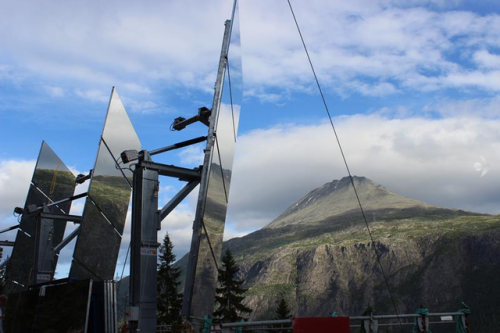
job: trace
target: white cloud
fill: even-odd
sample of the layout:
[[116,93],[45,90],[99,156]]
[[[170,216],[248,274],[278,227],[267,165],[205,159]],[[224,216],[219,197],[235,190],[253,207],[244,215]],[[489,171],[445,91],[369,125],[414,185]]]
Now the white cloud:
[[[4,160],[0,162],[0,229],[4,229],[17,224],[16,218],[13,215],[13,211],[15,207],[24,207],[25,200],[30,186],[31,179],[35,165],[35,161]],[[2,239],[6,240],[15,241],[16,231],[11,231],[6,233],[2,234]],[[4,247],[4,259],[11,254],[11,247]]]
[[[438,119],[415,118],[393,119],[376,114],[368,115],[345,116],[334,120],[352,173],[359,176],[365,176],[402,195],[440,206],[490,213],[500,213],[498,206],[500,175],[495,166],[500,165],[500,137],[498,130],[500,123],[498,119],[486,119],[464,114],[452,118]],[[234,168],[229,207],[229,221],[233,230],[255,230],[269,222],[297,200],[313,189],[329,181],[343,177],[347,174],[329,123],[325,122],[317,125],[286,125],[253,131],[239,137]],[[484,156],[491,165],[491,170],[483,178],[473,167],[474,163],[481,161],[480,155]]]
[[22,74],[16,71],[12,68],[12,66],[0,63],[0,80],[10,81],[14,84],[20,84],[24,78]]
[[63,88],[59,87],[49,86],[45,86],[45,89],[46,91],[50,96],[55,98],[62,97],[65,95],[65,92]]
[[[422,200],[436,205],[482,212],[499,213],[498,204],[500,175],[496,167],[500,164],[500,137],[498,130],[500,122],[497,118],[483,118],[473,114],[478,105],[494,105],[494,101],[473,100],[463,103],[463,109],[442,119],[420,118],[410,116],[406,118],[389,118],[381,113],[366,115],[343,116],[334,120],[353,174],[365,176],[404,196]],[[238,140],[230,197],[228,223],[224,239],[241,236],[268,223],[290,205],[314,188],[332,180],[345,176],[346,172],[329,124],[327,121],[313,125],[303,125],[289,124],[251,131],[240,136]],[[1,213],[10,215],[12,207],[23,203],[34,162],[5,161],[0,164],[0,189],[9,192],[1,193],[2,199]],[[158,238],[160,242],[166,232],[170,233],[178,258],[188,251],[191,240],[197,189],[175,210],[163,222]],[[130,215],[129,211],[117,269],[120,273],[130,239]],[[474,164],[481,160],[480,156],[484,156],[491,166],[490,170],[483,178],[474,168]],[[72,246],[68,246],[61,255],[59,274],[63,274],[71,259]],[[166,202],[173,193],[171,185],[163,184],[161,202]],[[460,108],[460,104],[433,106],[444,113]],[[75,214],[81,212],[83,203],[75,203],[72,210]],[[383,110],[389,114],[392,110]],[[67,233],[71,231],[70,223]]]
[[[37,82],[53,97],[72,95],[97,103],[106,103],[109,99],[109,86],[116,85],[138,100],[123,98],[134,112],[150,113],[167,109],[151,97],[160,85],[177,94],[188,93],[186,88],[212,92],[224,23],[230,12],[232,2],[222,1],[201,2],[189,0],[178,2],[151,2],[146,6],[133,2],[97,2],[74,3],[6,2],[0,14],[0,30],[17,32],[0,35],[0,44],[6,59],[15,59],[0,66],[0,79],[16,83]],[[344,96],[354,93],[371,96],[398,94],[405,90],[428,91],[450,88],[478,88],[488,92],[500,90],[499,57],[495,52],[500,44],[500,16],[495,13],[485,16],[463,11],[449,11],[450,2],[418,0],[410,1],[381,0],[325,1],[292,2],[318,74],[326,90]],[[402,194],[435,204],[487,212],[497,212],[498,178],[495,165],[499,165],[498,113],[500,103],[495,99],[489,100],[448,101],[427,107],[429,112],[437,112],[448,119],[405,118],[392,120],[389,115],[401,117],[413,116],[408,108],[384,109],[373,115],[345,117],[335,120],[354,173],[366,176]],[[230,224],[225,237],[239,236],[266,223],[311,189],[346,174],[327,122],[308,126],[289,124],[248,132],[239,139],[231,193]],[[240,3],[246,96],[260,98],[263,102],[283,103],[297,91],[313,92],[311,72],[286,2],[255,0]],[[0,215],[9,216],[13,207],[24,202],[34,162],[4,161],[0,166]],[[176,209],[165,222],[159,240],[168,229],[179,254],[189,248],[194,206],[192,201]],[[201,147],[191,147],[179,155],[182,163],[201,165]],[[491,171],[482,179],[472,167],[480,158],[481,154],[493,165]],[[126,251],[130,230],[130,217],[121,249]],[[74,203],[72,213],[81,212],[83,203]],[[70,258],[64,255],[60,265],[66,265]],[[60,89],[61,82],[72,84]],[[418,7],[430,4],[430,8]]]
[[473,56],[474,61],[480,66],[485,68],[489,68],[500,69],[500,55],[494,54],[491,53],[486,50],[482,50],[475,52]]
[[[151,2],[147,7],[130,2],[122,2],[112,1],[104,3],[93,1],[75,5],[53,2],[42,5],[34,1],[28,4],[5,3],[0,14],[0,29],[7,31],[15,31],[15,34],[3,34],[0,38],[4,51],[17,60],[15,65],[48,78],[79,80],[84,83],[116,85],[137,93],[146,94],[150,93],[150,87],[137,82],[138,74],[143,78],[180,79],[186,84],[198,86],[201,78],[214,71],[224,27],[224,21],[230,13],[231,3],[221,1],[206,3],[194,1],[172,2]],[[216,79],[213,72],[211,83]]]
[[[314,1],[305,3],[297,2],[293,4],[314,64],[324,86],[341,93],[358,92],[365,95],[388,95],[401,88],[424,91],[447,88],[477,87],[483,89],[496,91],[500,88],[493,78],[497,75],[481,68],[469,68],[461,62],[471,60],[476,48],[497,48],[500,34],[500,15],[481,16],[471,12],[438,10],[414,7],[418,2],[402,7],[386,2],[370,2],[358,1],[351,4],[340,5],[335,2]],[[252,17],[252,25],[242,25],[245,80],[251,86],[278,87],[282,89],[305,89],[313,82],[310,70],[297,33],[285,4],[277,3],[270,4],[266,1],[252,1],[252,6],[241,4],[247,13],[243,16]],[[355,84],[362,78],[364,82],[372,80],[380,86],[374,89],[366,84]],[[429,3],[421,0],[421,4]]]
[[390,95],[398,92],[397,88],[393,84],[385,82],[372,84],[368,84],[360,82],[352,82],[351,87],[358,90],[362,94],[368,96],[381,96]]
[[426,106],[424,112],[436,112],[444,117],[471,116],[471,115],[488,119],[492,119],[500,117],[500,97],[494,97],[492,98],[481,98],[461,100],[449,100],[431,105]]
[[74,91],[76,95],[80,97],[88,100],[92,102],[94,102],[105,103],[109,101],[109,95],[108,95],[101,90],[89,90],[83,91],[79,89],[77,89]]
[[11,216],[15,207],[23,207],[29,189],[32,176],[35,165],[35,161],[3,160],[5,161],[0,161],[0,199],[0,220],[2,220],[2,227],[4,227],[4,223],[3,221],[6,217]]
[[178,153],[178,155],[180,159],[182,165],[188,165],[193,166],[195,167],[203,164],[204,155],[203,152],[203,147],[199,145],[193,145],[195,146],[190,146],[184,149]]
[[500,70],[496,70],[485,73],[478,71],[456,73],[452,73],[443,78],[442,79],[442,85],[452,87],[454,86],[459,87],[465,87],[469,86],[481,88],[486,90],[499,91],[500,89]]
[[224,231],[224,241],[234,238],[238,237],[242,237],[246,235],[248,233],[245,231],[240,231],[231,229],[233,228],[227,227]]
[[[226,1],[197,2],[192,0],[179,2],[152,2],[143,7],[131,2],[89,2],[73,5],[50,2],[43,5],[33,0],[29,3],[8,2],[0,15],[0,30],[17,32],[0,36],[3,52],[16,61],[0,66],[0,77],[26,75],[40,77],[44,80],[75,82],[74,87],[81,87],[75,93],[91,100],[103,101],[107,98],[93,90],[115,85],[134,96],[150,95],[161,86],[212,91],[224,22],[230,14],[231,3]],[[293,4],[313,61],[325,87],[340,94],[358,93],[369,96],[381,96],[394,93],[402,89],[423,90],[470,87],[498,91],[498,55],[492,53],[500,44],[500,14],[481,15],[455,9],[457,2],[429,1],[356,0],[345,3],[315,0],[306,2],[297,1]],[[245,82],[252,95],[269,102],[278,102],[291,90],[309,91],[312,81],[311,72],[286,2],[255,1],[240,3],[240,14]],[[150,112],[155,106],[147,105],[137,108]],[[471,69],[467,63],[478,65]]]

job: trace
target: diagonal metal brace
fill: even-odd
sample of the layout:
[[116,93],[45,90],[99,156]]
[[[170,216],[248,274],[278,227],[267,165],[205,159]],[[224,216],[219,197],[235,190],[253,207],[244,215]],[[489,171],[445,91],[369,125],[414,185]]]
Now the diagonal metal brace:
[[6,229],[1,230],[0,233],[0,234],[3,233],[13,230],[20,228],[20,225],[17,225],[10,227]]
[[200,179],[195,179],[186,184],[164,207],[158,211],[159,215],[159,224],[158,228],[160,229],[161,221],[167,217],[177,205],[189,195],[200,182]]
[[79,225],[75,230],[68,235],[63,241],[54,248],[54,253],[55,255],[59,255],[60,251],[68,244],[77,236],[79,232],[81,227]]

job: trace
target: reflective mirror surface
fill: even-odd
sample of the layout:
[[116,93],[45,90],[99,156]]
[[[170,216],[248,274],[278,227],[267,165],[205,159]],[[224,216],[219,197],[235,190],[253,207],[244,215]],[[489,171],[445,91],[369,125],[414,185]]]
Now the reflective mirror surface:
[[[75,187],[75,176],[46,143],[43,141],[26,200],[24,209],[33,204],[39,206],[64,199],[73,195]],[[6,291],[9,293],[22,290],[31,283],[35,251],[35,237],[37,218],[24,213],[20,222],[20,228],[17,233],[15,244],[11,257],[6,270]],[[62,241],[66,225],[66,221],[58,221],[53,223],[53,229],[48,233],[53,236],[40,241],[49,242],[53,248]],[[71,202],[65,202],[65,203],[49,208],[49,212],[56,213],[69,213]],[[52,276],[57,263],[57,255],[53,259],[53,263]]]
[[232,20],[230,41],[222,92],[218,110],[214,117],[216,124],[215,130],[216,136],[210,166],[208,185],[204,207],[201,235],[190,314],[194,317],[202,318],[207,314],[211,314],[213,310],[218,273],[217,269],[220,265],[224,228],[226,217],[235,148],[242,96],[242,75],[240,38],[238,12],[238,6],[236,2]]
[[115,168],[115,161],[113,157],[106,148],[102,141],[101,141],[88,193],[89,196],[97,207],[101,210],[108,219],[112,226],[116,229],[119,234],[123,234],[125,219],[130,199],[131,187],[129,183],[120,170]]
[[75,248],[71,270],[70,277],[81,279],[92,278],[96,280],[104,280],[113,279],[117,259],[131,194],[132,172],[128,169],[129,165],[125,165],[118,159],[122,151],[134,149],[140,151],[141,144],[124,107],[115,89],[113,89],[91,181],[89,186],[88,197],[85,204],[82,223]]
[[100,170],[101,174],[110,175],[119,175],[122,171],[132,185],[133,174],[128,168],[130,164],[123,164],[120,160],[120,154],[126,150],[141,150],[141,143],[130,120],[121,100],[115,88],[113,88],[105,124],[103,129],[101,147],[103,142],[109,152],[119,165],[121,172],[116,168],[107,168],[108,164],[104,165],[100,165],[101,169]]

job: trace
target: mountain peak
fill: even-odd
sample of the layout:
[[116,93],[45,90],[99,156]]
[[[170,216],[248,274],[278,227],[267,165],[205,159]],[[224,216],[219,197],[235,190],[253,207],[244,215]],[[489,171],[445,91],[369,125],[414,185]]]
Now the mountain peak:
[[[333,217],[342,215],[360,209],[349,177],[344,177],[339,180],[334,180],[312,191],[291,206],[264,228],[276,228],[291,225],[317,224],[328,220]],[[413,207],[429,208],[433,206],[426,203],[416,200],[405,198],[393,192],[365,177],[359,176],[353,176],[352,178],[364,209],[369,210],[392,209],[403,209]]]

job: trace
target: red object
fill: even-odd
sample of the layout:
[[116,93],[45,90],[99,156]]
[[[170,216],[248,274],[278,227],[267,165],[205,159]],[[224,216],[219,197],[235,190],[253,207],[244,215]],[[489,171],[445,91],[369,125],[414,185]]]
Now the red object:
[[129,328],[128,322],[127,322],[122,326],[121,333],[127,333]]
[[348,317],[336,317],[316,318],[293,318],[293,332],[296,333],[350,333],[350,321]]

